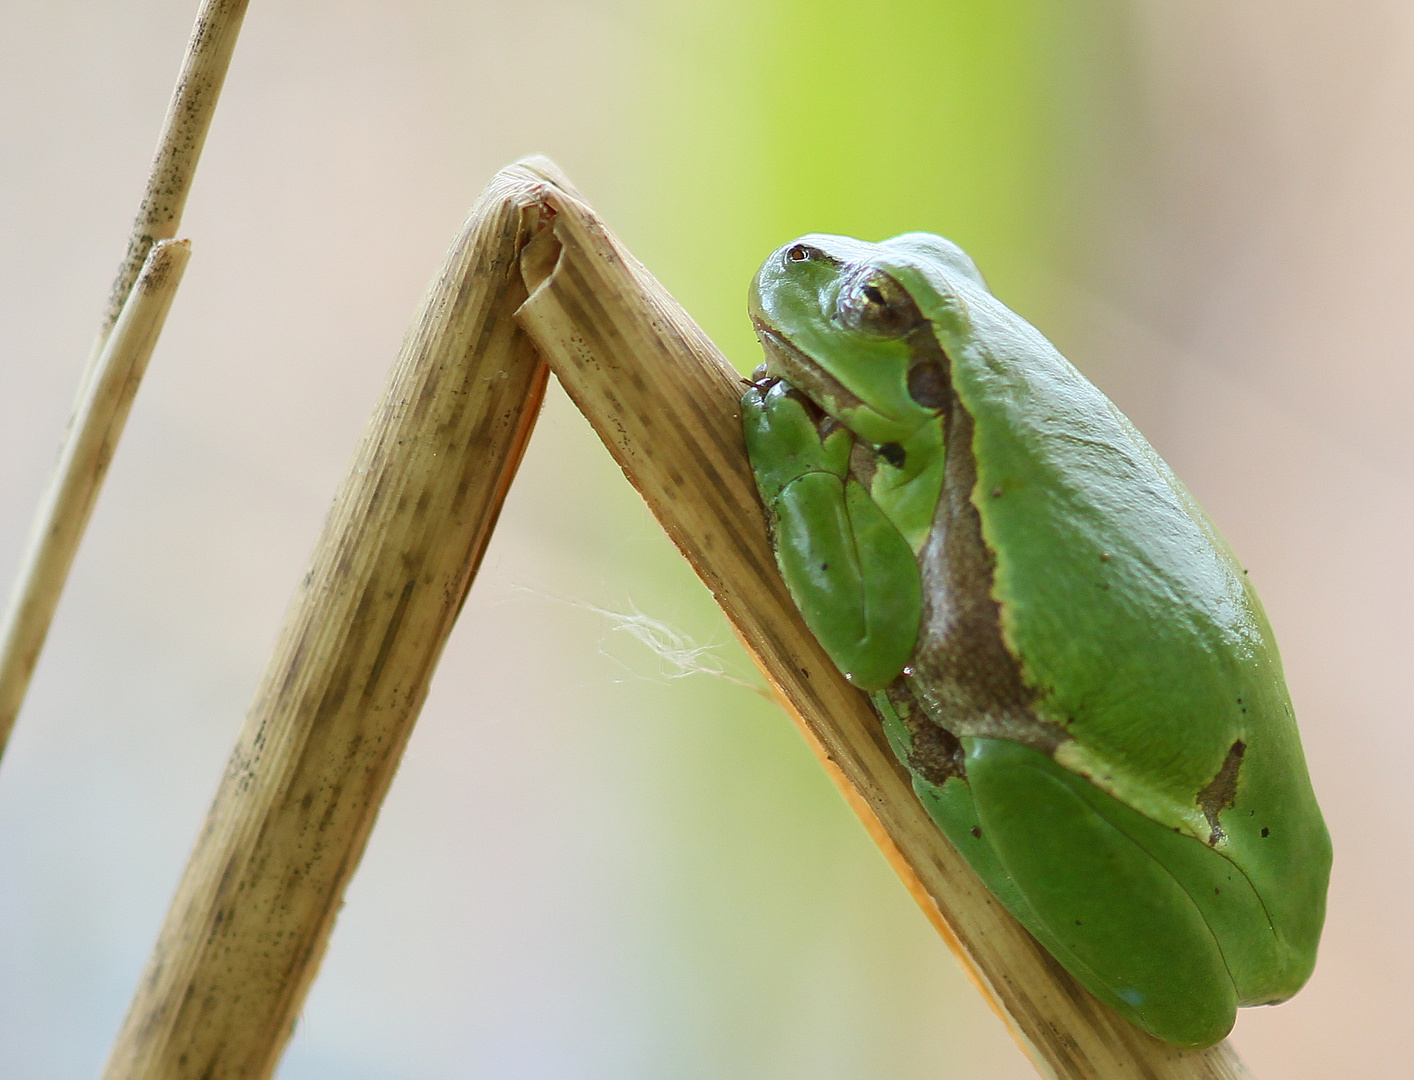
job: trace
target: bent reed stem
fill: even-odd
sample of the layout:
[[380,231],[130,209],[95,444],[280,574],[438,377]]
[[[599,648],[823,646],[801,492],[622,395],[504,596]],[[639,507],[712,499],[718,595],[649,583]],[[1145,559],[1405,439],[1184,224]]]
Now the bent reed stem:
[[425,697],[438,659],[478,567],[535,420],[547,371],[512,315],[527,294],[517,266],[519,251],[543,217],[538,188],[500,175],[473,209],[416,316],[291,604],[283,628],[104,1072],[104,1080],[262,1080],[272,1074],[317,970],[336,917]]
[[[925,813],[864,694],[848,684],[805,626],[778,572],[746,455],[739,406],[743,381],[691,318],[573,191],[553,186],[547,199],[554,227],[535,235],[521,258],[530,297],[517,314],[543,356],[672,539],[717,600],[835,783],[967,972],[1043,1075],[1073,1080],[1251,1080],[1236,1054],[1226,1042],[1202,1051],[1184,1051],[1144,1034],[1102,1005],[1074,981],[993,897]],[[554,183],[554,168],[538,157],[519,167]]]

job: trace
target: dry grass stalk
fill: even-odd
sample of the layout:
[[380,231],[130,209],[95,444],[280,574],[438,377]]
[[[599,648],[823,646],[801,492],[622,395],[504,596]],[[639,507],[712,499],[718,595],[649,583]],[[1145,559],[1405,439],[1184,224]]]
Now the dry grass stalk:
[[354,872],[425,695],[439,655],[471,582],[538,411],[547,372],[511,315],[527,295],[516,260],[527,235],[540,222],[541,208],[513,179],[498,178],[474,208],[410,331],[315,550],[105,1071],[106,1080],[261,1080],[271,1075],[318,966],[348,881]]
[[121,311],[129,291],[154,241],[175,237],[249,0],[202,0],[164,122],[142,202],[134,223],[128,249],[113,286],[94,350],[96,356]]
[[[1102,1006],[1074,982],[991,896],[926,815],[885,741],[864,695],[846,683],[804,626],[776,569],[742,441],[738,403],[742,388],[736,373],[680,306],[573,193],[547,184],[546,202],[554,214],[553,229],[536,235],[521,258],[531,295],[518,316],[575,403],[583,411],[660,522],[717,599],[830,772],[920,904],[1044,1075],[1080,1080],[1233,1080],[1250,1076],[1226,1042],[1203,1052],[1184,1052],[1146,1036]],[[553,165],[531,158],[502,175],[554,179]]]
[[151,248],[78,403],[51,482],[41,502],[0,633],[0,755],[25,696],[66,579],[144,373],[188,261],[191,249],[187,241],[163,240]]
[[19,712],[73,558],[135,394],[187,258],[186,247],[172,249],[158,262],[169,267],[180,258],[161,288],[161,314],[152,319],[157,294],[137,298],[151,333],[140,362],[132,363],[121,381],[122,402],[93,391],[101,369],[124,361],[107,346],[128,311],[135,281],[148,271],[154,246],[174,238],[249,0],[204,0],[192,31],[131,237],[78,390],[75,410],[57,473],[32,525],[32,541],[16,582],[0,642],[0,757]]

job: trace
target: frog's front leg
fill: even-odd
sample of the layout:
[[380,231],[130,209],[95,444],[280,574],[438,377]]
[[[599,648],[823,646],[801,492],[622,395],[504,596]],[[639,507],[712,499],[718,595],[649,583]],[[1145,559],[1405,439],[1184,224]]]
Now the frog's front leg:
[[907,542],[849,471],[854,435],[782,380],[759,378],[742,399],[748,453],[772,530],[777,561],[792,596],[808,626],[843,674],[857,686],[870,690],[883,689],[899,675],[913,654],[921,616],[921,582],[915,557]]

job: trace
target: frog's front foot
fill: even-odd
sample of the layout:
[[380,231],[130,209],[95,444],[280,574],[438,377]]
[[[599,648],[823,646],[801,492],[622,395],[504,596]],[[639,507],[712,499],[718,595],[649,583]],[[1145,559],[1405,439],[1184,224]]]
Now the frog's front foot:
[[741,402],[748,453],[771,525],[778,564],[793,598],[811,630],[846,677],[863,689],[879,689],[895,679],[911,655],[917,635],[921,608],[921,586],[912,549],[848,471],[854,434],[784,380],[769,377],[751,384]]

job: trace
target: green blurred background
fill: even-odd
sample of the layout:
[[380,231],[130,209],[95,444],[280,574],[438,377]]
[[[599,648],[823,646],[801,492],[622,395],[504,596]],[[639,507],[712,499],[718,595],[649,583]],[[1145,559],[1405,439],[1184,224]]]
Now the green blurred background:
[[[1411,156],[1400,143],[1414,113],[1411,14],[1393,2],[1160,5],[1133,0],[582,2],[253,3],[184,223],[195,256],[110,476],[0,778],[0,1078],[93,1077],[123,1013],[293,588],[413,309],[468,205],[497,168],[530,151],[551,155],[744,372],[758,361],[743,305],[748,278],[768,251],[801,232],[940,231],[966,246],[1003,299],[1042,328],[1141,425],[1223,526],[1261,588],[1282,641],[1315,779],[1338,843],[1330,927],[1316,979],[1291,1005],[1243,1013],[1234,1040],[1259,1077],[1407,1076],[1399,1035],[1414,999],[1409,921],[1408,646],[1411,616],[1408,330]],[[659,620],[735,680],[758,681],[711,602],[565,397],[554,389],[280,1072],[281,1078],[1015,1079],[1033,1075],[775,706],[736,682],[677,670],[626,629],[622,615]],[[138,196],[195,6],[176,0],[0,2],[0,576],[13,573]]]

